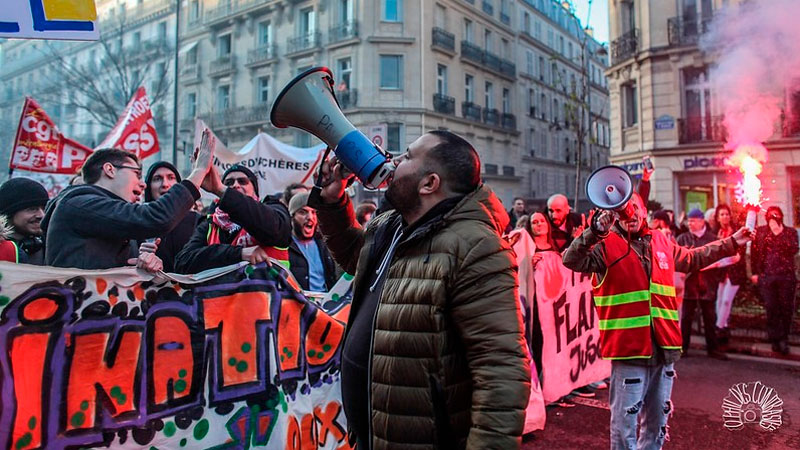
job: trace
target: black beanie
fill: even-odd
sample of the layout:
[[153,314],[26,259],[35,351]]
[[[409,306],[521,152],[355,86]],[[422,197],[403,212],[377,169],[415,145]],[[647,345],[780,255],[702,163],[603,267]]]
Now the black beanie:
[[244,166],[239,164],[235,164],[227,169],[224,173],[222,177],[222,181],[224,182],[228,175],[233,172],[241,172],[245,174],[250,181],[253,186],[256,197],[259,197],[258,181],[255,175],[251,170]]
[[172,164],[166,161],[159,161],[151,166],[148,171],[145,180],[146,185],[145,194],[145,202],[149,202],[153,200],[151,192],[151,185],[152,179],[156,171],[160,168],[167,168],[175,174],[177,183],[182,179],[176,167]]
[[28,178],[13,178],[0,185],[0,213],[6,216],[10,221],[15,213],[22,210],[30,207],[39,206],[44,207],[49,199],[47,191],[40,183]]

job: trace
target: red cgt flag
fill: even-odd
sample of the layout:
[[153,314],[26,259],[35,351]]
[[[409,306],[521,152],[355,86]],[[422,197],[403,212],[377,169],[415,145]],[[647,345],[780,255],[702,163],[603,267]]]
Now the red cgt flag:
[[14,143],[13,153],[9,163],[10,169],[18,169],[27,171],[48,173],[75,174],[91,153],[91,149],[63,136],[52,120],[44,111],[37,102],[30,97],[26,97]]
[[141,160],[159,151],[159,144],[155,128],[155,124],[147,95],[144,87],[139,87],[134,96],[129,102],[119,120],[109,134],[97,148],[119,148],[136,154]]

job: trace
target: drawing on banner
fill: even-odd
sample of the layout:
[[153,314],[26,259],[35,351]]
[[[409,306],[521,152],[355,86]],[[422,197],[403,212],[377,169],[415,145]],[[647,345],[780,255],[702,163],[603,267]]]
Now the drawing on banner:
[[[96,272],[59,281],[58,270],[53,270],[53,278],[39,280],[13,300],[0,296],[0,375],[4,408],[0,412],[0,448],[26,449],[79,447],[150,448],[247,448],[255,446],[278,449],[322,448],[350,449],[341,402],[338,367],[349,298],[326,304],[328,311],[291,289],[285,275],[274,269],[247,267],[194,287],[167,282],[159,284],[141,279],[133,284]],[[22,278],[19,265],[1,264],[0,295],[11,292],[15,278]]]
[[94,0],[5,0],[0,15],[0,38],[72,39],[77,40],[99,40],[99,32],[97,26],[97,14]]

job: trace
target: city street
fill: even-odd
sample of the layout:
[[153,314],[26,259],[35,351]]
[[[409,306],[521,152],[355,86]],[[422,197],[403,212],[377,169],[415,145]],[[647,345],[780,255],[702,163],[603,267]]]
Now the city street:
[[[800,364],[793,362],[776,363],[766,358],[732,355],[730,361],[725,362],[707,358],[695,349],[691,357],[680,361],[676,366],[678,378],[672,397],[675,407],[675,412],[670,420],[669,441],[663,448],[672,450],[725,449],[800,449],[800,390],[797,385],[800,374]],[[609,414],[607,407],[608,391],[602,390],[592,399],[572,397],[577,406],[570,408],[548,407],[546,430],[533,433],[535,438],[525,440],[523,448],[595,449],[608,448]],[[734,383],[761,381],[765,385],[774,389],[783,402],[782,425],[776,430],[771,432],[763,429],[756,423],[746,424],[742,430],[730,431],[723,426],[722,403]]]

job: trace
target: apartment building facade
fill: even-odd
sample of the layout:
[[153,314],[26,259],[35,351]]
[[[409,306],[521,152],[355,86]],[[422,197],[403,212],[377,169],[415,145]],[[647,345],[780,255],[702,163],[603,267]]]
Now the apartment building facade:
[[[609,2],[611,65],[606,72],[609,81],[612,125],[611,162],[628,168],[634,175],[641,174],[642,156],[650,156],[656,168],[652,181],[651,197],[667,208],[682,212],[697,207],[705,209],[724,203],[737,207],[734,190],[742,175],[725,164],[728,153],[723,148],[726,135],[720,103],[712,78],[716,56],[702,51],[698,45],[722,8],[732,7],[741,2],[718,0],[618,0]],[[800,194],[800,129],[797,118],[800,108],[799,83],[795,80],[796,87],[787,86],[783,119],[775,125],[775,133],[765,143],[770,153],[761,178],[767,205],[779,205],[785,211],[787,223],[798,224],[800,211],[796,200]]]

